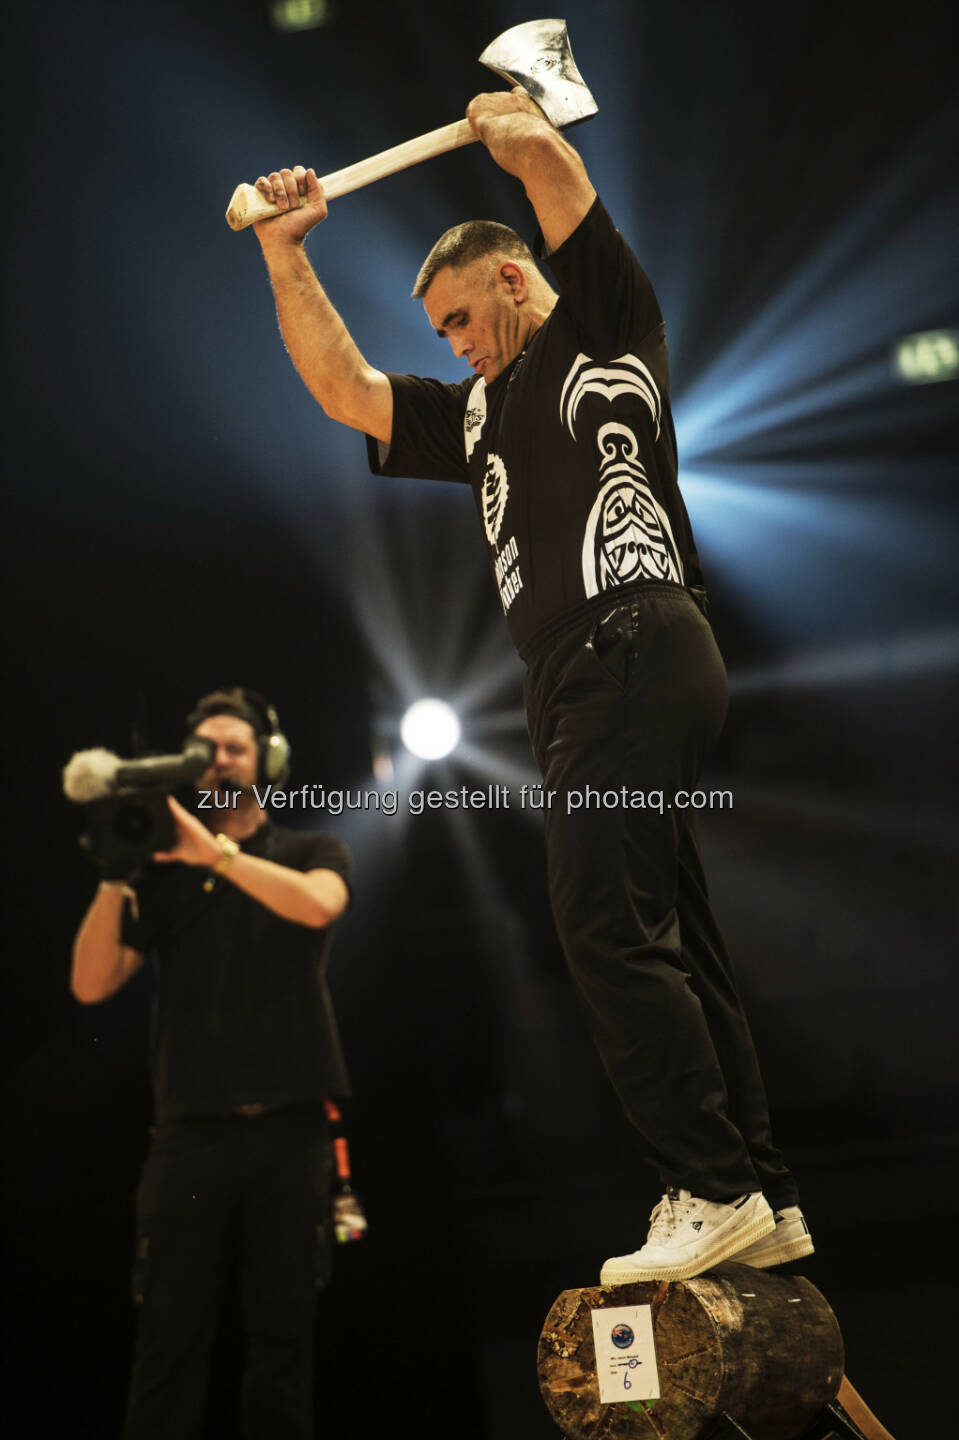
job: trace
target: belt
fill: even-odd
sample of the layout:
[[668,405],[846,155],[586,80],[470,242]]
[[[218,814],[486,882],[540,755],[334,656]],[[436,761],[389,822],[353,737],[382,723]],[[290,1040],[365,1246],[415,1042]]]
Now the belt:
[[591,596],[553,619],[517,648],[521,658],[528,666],[557,641],[595,616],[604,618],[607,613],[626,605],[645,594],[687,594],[705,616],[708,610],[705,591],[698,587],[685,587],[676,582],[644,579]]

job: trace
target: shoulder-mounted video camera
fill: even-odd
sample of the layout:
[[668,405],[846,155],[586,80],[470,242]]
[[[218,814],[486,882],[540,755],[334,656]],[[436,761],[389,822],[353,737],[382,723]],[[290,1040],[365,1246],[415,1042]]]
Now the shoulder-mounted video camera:
[[171,791],[199,777],[212,763],[216,748],[210,740],[191,735],[185,742],[181,754],[153,756],[135,760],[124,760],[102,747],[75,753],[63,771],[63,790],[68,799],[85,807],[85,829],[80,841],[105,878],[125,878],[137,870],[154,852],[172,848],[176,838],[175,824],[166,799]]

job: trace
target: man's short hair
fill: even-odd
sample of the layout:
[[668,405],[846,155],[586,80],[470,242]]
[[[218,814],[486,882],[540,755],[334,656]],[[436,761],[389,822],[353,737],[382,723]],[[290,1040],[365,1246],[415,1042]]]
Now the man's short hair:
[[249,724],[258,738],[264,734],[268,734],[271,728],[265,714],[255,700],[251,700],[250,693],[240,687],[223,687],[200,698],[186,721],[186,730],[189,735],[206,719],[219,715],[227,715],[244,720]]
[[423,297],[439,270],[447,266],[460,269],[485,256],[502,255],[507,258],[532,263],[535,267],[535,258],[527,245],[517,233],[509,227],[496,222],[484,220],[475,220],[457,225],[444,233],[433,247],[420,270],[412,294],[413,299]]

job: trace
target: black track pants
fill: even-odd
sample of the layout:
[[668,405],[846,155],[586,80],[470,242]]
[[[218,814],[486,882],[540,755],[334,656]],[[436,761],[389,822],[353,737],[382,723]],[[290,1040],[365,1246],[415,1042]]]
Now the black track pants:
[[650,582],[620,601],[599,596],[586,614],[527,659],[526,711],[535,756],[543,777],[549,889],[558,934],[595,1043],[617,1094],[661,1180],[710,1200],[724,1200],[761,1188],[774,1209],[798,1202],[795,1183],[772,1142],[766,1097],[750,1032],[709,900],[695,832],[694,810],[676,804],[677,793],[695,791],[706,754],[722,728],[728,697],[725,669],[709,626],[689,594],[679,586]]
[[330,1151],[323,1112],[305,1106],[252,1119],[195,1120],[159,1128],[148,1156],[138,1194],[138,1248],[133,1287],[141,1308],[124,1440],[195,1440],[203,1431],[211,1353],[229,1264],[238,1264],[247,1346],[241,1413],[245,1440],[313,1440],[313,1340],[316,1281],[329,1205]]

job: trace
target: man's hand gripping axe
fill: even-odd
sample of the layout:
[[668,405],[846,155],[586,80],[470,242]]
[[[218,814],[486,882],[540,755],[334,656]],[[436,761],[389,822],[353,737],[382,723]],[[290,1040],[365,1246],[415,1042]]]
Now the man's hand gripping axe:
[[[478,61],[513,84],[522,87],[552,125],[561,129],[593,116],[598,109],[573,60],[564,19],[545,19],[527,22],[511,28],[494,40],[480,56]],[[433,131],[321,178],[320,183],[327,199],[335,198],[450,150],[472,143],[477,139],[468,120],[464,119]],[[277,207],[265,199],[253,185],[243,183],[235,190],[225,217],[229,225],[236,231],[279,213]]]

